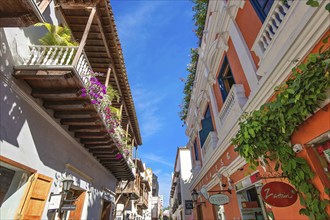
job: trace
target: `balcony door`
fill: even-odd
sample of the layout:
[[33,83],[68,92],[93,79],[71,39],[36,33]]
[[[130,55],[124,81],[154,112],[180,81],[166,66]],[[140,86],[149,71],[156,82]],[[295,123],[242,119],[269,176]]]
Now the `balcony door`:
[[221,68],[218,77],[218,81],[222,97],[223,102],[225,102],[226,99],[231,88],[234,83],[235,85],[235,81],[231,70],[229,64],[227,57],[225,57]]
[[250,0],[251,3],[256,12],[262,23],[264,22],[274,2],[274,0]]
[[202,128],[203,129],[199,131],[200,142],[202,149],[207,137],[211,131],[214,131],[213,123],[212,122],[212,118],[209,106],[208,106],[206,111],[204,115],[204,119],[201,120]]

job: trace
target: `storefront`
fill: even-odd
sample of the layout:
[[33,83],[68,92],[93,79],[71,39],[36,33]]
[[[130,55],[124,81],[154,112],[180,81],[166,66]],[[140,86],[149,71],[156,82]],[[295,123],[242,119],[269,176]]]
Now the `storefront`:
[[261,188],[263,185],[258,171],[253,174],[247,177],[235,184],[235,187],[237,196],[237,200],[241,215],[243,220],[274,220],[274,218],[270,208],[267,204],[264,203],[261,197],[260,192]]

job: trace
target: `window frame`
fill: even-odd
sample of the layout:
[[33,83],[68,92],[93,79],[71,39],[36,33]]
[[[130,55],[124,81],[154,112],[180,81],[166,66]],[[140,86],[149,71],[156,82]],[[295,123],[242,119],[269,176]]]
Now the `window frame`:
[[[227,56],[225,55],[217,78],[221,95],[223,101],[224,103],[229,93],[232,86],[232,85],[236,84],[235,78],[231,69]],[[230,86],[230,83],[228,79],[232,79],[233,81],[233,82]],[[228,83],[229,84],[229,88],[226,88],[226,83]],[[229,72],[231,76],[229,77],[228,78],[228,74]]]
[[251,4],[253,7],[255,11],[262,23],[264,23],[265,20],[268,14],[268,11],[267,14],[264,10],[269,1],[272,1],[271,8],[274,3],[274,0],[265,0],[264,4],[262,5],[261,6],[259,2],[257,1],[259,0],[250,0]]

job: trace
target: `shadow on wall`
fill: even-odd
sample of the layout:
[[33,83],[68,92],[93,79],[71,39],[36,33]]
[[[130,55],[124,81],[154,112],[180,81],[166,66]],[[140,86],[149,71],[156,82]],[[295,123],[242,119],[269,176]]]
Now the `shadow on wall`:
[[4,30],[0,28],[0,45],[1,43],[0,52],[0,65],[1,83],[0,87],[1,95],[0,118],[1,126],[0,137],[1,141],[5,141],[10,143],[12,145],[18,147],[17,137],[24,122],[24,121],[21,117],[23,113],[21,107],[15,102],[21,98],[12,90],[9,82],[12,74],[14,60],[6,37]]

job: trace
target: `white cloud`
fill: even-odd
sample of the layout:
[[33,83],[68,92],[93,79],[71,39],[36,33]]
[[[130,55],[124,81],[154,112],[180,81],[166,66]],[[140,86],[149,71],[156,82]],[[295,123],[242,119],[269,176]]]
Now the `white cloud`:
[[[175,166],[171,163],[166,161],[166,159],[162,157],[152,153],[145,153],[141,156],[144,162],[145,161],[150,161],[160,163],[167,166],[171,167]],[[149,164],[148,162],[147,164]]]
[[142,136],[144,138],[150,137],[151,136],[159,131],[162,126],[162,118],[157,114],[158,108],[158,104],[162,101],[164,97],[161,96],[138,85],[132,90],[133,92],[134,101],[136,106],[137,111],[139,115],[139,119]]
[[[157,9],[161,6],[161,2],[159,1],[153,1],[152,3],[148,2],[143,4],[140,4],[139,7],[136,7],[128,13],[124,14],[116,19],[116,21],[120,27],[119,31],[121,32],[120,37],[124,42],[128,41],[129,42],[134,39],[141,41],[141,40],[145,39],[150,36],[148,28],[145,27],[146,24],[149,24],[152,19],[154,13],[157,13]],[[134,37],[134,36],[138,36],[139,37]]]

